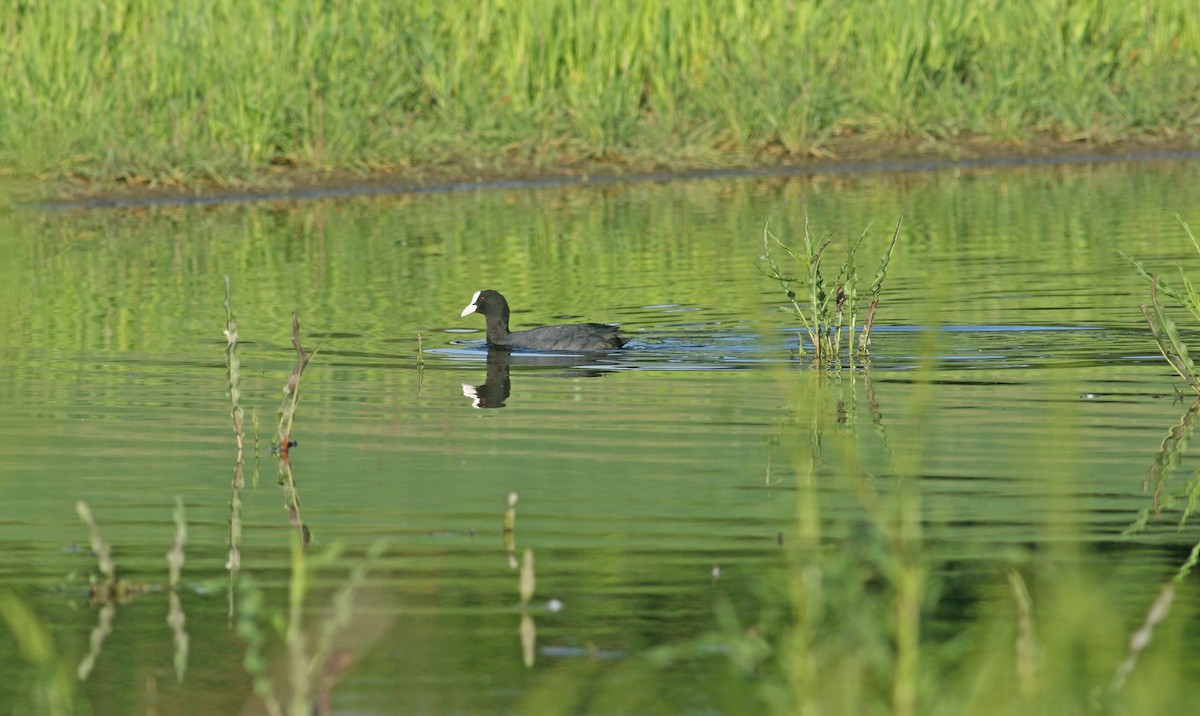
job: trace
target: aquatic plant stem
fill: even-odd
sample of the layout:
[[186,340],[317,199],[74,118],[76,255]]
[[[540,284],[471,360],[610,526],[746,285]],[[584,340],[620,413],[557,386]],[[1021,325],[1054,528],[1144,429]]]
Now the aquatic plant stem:
[[290,461],[290,447],[294,444],[291,439],[293,422],[298,403],[301,377],[311,358],[319,351],[319,347],[311,354],[307,354],[300,343],[298,317],[292,312],[292,343],[297,355],[297,361],[285,385],[283,399],[278,412],[277,442],[276,447],[279,456],[277,482],[284,491],[285,507],[289,514],[289,521],[298,531],[306,547],[311,538],[310,533],[301,516],[300,503]]
[[238,332],[231,305],[231,281],[227,274],[224,278],[225,284],[225,292],[224,305],[226,313],[225,335],[227,340],[226,355],[225,353],[229,395],[232,405],[231,412],[237,447],[233,484],[235,488],[241,488],[244,482],[243,471],[244,457],[244,435],[243,424],[244,412],[240,404],[240,360],[238,354]]
[[[231,410],[236,442],[236,451],[232,491],[229,506],[229,525],[227,539],[228,553],[226,567],[230,577],[227,595],[228,607],[228,618],[233,621],[235,605],[235,586],[240,564],[240,550],[242,531],[242,513],[243,505],[241,494],[244,484],[244,412],[240,403],[240,359],[238,354],[239,336],[232,309],[230,277],[226,274],[224,307],[226,314],[225,335],[227,340],[226,359],[228,386],[232,406]],[[257,457],[257,417],[255,413],[256,461]]]

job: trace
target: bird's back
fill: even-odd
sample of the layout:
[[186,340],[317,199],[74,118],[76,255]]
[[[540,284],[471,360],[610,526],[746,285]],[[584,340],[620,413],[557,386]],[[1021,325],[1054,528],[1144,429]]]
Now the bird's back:
[[559,351],[591,351],[619,349],[629,340],[620,335],[618,328],[610,325],[594,323],[573,324],[546,326],[510,333],[508,339],[509,347],[520,349]]

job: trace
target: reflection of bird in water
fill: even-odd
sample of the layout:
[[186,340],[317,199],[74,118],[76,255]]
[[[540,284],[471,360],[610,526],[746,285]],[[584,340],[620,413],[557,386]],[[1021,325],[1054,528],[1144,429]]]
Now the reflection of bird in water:
[[[471,399],[474,408],[502,408],[510,395],[511,390],[510,365],[537,366],[553,366],[566,368],[569,370],[553,373],[558,377],[596,377],[610,372],[579,364],[581,359],[578,355],[534,354],[524,354],[512,355],[506,348],[488,348],[486,380],[481,385],[462,384],[463,395]],[[547,376],[546,372],[540,375]]]
[[488,353],[486,378],[484,383],[477,386],[462,384],[463,395],[472,399],[472,406],[476,408],[502,408],[510,394],[511,386],[510,371],[509,367],[511,358],[507,350],[489,349]]
[[475,293],[470,302],[460,315],[464,317],[476,312],[482,313],[486,320],[486,336],[489,347],[500,347],[521,350],[562,351],[601,351],[621,348],[629,340],[619,334],[618,327],[596,323],[584,323],[546,326],[513,332],[509,330],[509,307],[505,298],[495,290],[482,290]]

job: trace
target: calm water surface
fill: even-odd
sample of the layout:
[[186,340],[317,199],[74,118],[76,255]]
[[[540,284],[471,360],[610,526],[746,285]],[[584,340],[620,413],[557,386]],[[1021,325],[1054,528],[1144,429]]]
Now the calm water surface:
[[[0,589],[15,594],[43,622],[70,669],[84,656],[99,609],[87,603],[87,578],[97,570],[74,502],[88,502],[125,578],[152,589],[122,605],[82,691],[95,713],[234,713],[258,705],[228,618],[227,538],[235,446],[224,362],[223,276],[229,275],[239,328],[249,451],[242,542],[243,565],[276,607],[285,605],[291,532],[269,449],[276,409],[292,363],[290,312],[298,313],[304,345],[319,349],[303,378],[291,459],[316,553],[340,544],[344,556],[318,570],[308,604],[314,624],[369,546],[386,539],[386,551],[367,576],[342,639],[351,663],[334,690],[333,709],[345,713],[746,713],[761,706],[757,680],[735,668],[717,636],[736,629],[716,616],[724,608],[745,625],[755,623],[796,539],[799,485],[813,477],[826,543],[852,546],[870,532],[860,473],[885,501],[902,473],[918,478],[926,562],[941,594],[924,615],[931,641],[1005,593],[1004,570],[1037,545],[1066,540],[1113,582],[1133,624],[1197,539],[1192,529],[1178,529],[1182,503],[1166,501],[1144,529],[1122,536],[1154,504],[1144,485],[1162,441],[1187,410],[1136,309],[1148,292],[1118,250],[1168,274],[1180,263],[1200,275],[1200,261],[1167,208],[1200,225],[1198,164],[1176,162],[505,191],[303,203],[132,211],[20,212],[0,219]],[[765,225],[785,243],[801,244],[806,211],[815,233],[832,235],[831,256],[871,224],[859,271],[869,277],[902,209],[906,220],[884,287],[870,371],[822,375],[794,356],[798,325],[778,289],[756,269]],[[628,349],[601,356],[519,356],[489,363],[479,316],[457,317],[475,290],[501,289],[513,305],[513,328],[576,320],[618,322],[633,340]],[[192,641],[185,678],[176,682],[164,584],[176,495],[185,503],[189,533],[181,599]],[[515,548],[536,554],[534,664],[523,664],[517,582],[502,531],[508,493],[517,492]],[[28,668],[12,639],[0,639],[0,703],[29,703]]]

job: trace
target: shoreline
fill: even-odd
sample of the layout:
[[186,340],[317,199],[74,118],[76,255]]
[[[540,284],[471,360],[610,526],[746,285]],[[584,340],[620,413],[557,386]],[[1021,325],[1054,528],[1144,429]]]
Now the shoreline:
[[939,142],[850,140],[838,142],[821,156],[789,161],[731,161],[723,165],[698,165],[676,162],[660,166],[635,167],[617,162],[592,162],[548,168],[514,166],[510,171],[482,171],[453,165],[367,173],[312,172],[297,168],[274,168],[230,187],[203,183],[190,187],[121,186],[96,182],[68,183],[15,182],[29,194],[41,194],[41,198],[19,199],[13,203],[20,208],[48,211],[218,205],[242,203],[308,201],[394,195],[598,185],[731,178],[810,176],[829,174],[878,173],[1141,161],[1168,161],[1200,159],[1200,147],[1193,143],[1155,140],[1089,144],[1042,139],[1031,142],[1000,144],[984,141]]

